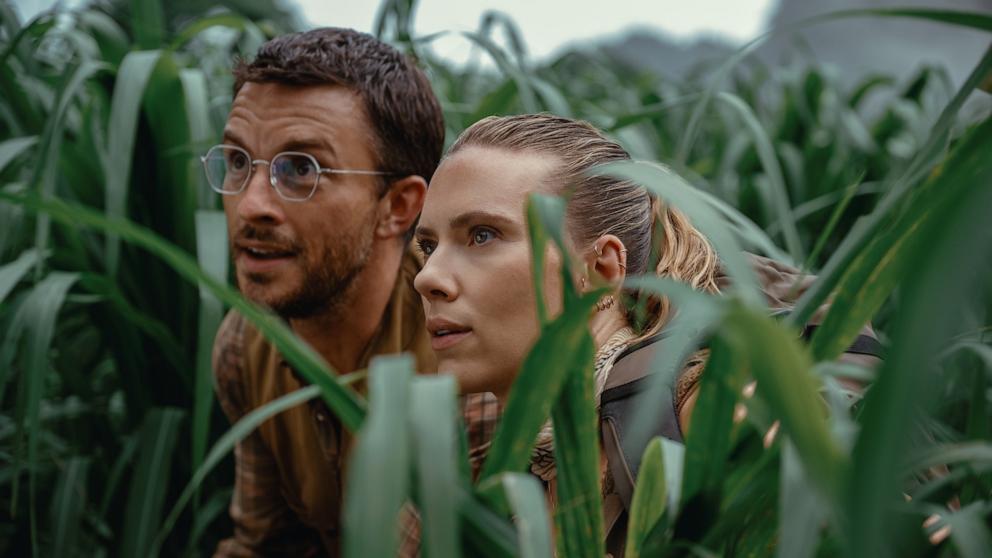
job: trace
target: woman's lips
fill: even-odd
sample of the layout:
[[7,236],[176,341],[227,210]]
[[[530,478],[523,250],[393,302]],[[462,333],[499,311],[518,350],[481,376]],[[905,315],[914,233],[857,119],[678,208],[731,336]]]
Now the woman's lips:
[[471,334],[471,330],[449,333],[442,335],[432,335],[431,340],[431,346],[434,351],[441,351],[452,347],[464,339]]

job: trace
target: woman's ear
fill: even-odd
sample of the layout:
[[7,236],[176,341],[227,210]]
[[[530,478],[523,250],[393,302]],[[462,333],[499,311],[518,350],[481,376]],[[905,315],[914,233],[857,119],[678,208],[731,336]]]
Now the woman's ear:
[[426,194],[427,184],[424,178],[416,175],[411,175],[391,182],[389,190],[381,197],[379,219],[376,229],[376,236],[383,239],[403,237],[414,223],[422,210]]
[[594,243],[593,252],[590,256],[589,266],[594,271],[599,281],[607,283],[615,288],[620,287],[625,279],[627,263],[627,251],[622,241],[614,235],[608,234],[602,236]]

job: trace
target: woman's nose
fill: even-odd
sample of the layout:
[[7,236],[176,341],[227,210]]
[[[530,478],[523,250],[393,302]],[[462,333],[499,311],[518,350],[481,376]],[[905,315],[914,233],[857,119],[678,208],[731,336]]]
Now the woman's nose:
[[447,265],[438,257],[442,255],[440,250],[436,250],[426,261],[423,267],[414,279],[414,286],[420,295],[430,301],[439,300],[452,301],[458,297],[457,284],[451,272],[453,266]]

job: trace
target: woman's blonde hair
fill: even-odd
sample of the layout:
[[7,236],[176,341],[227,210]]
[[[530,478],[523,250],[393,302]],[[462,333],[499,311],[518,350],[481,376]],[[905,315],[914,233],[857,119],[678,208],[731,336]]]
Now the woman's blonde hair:
[[[567,195],[566,225],[572,241],[579,247],[588,246],[604,234],[612,234],[619,238],[627,250],[627,274],[633,276],[645,274],[652,265],[655,274],[689,284],[693,288],[712,293],[718,292],[716,277],[718,266],[717,255],[705,238],[679,211],[664,204],[635,183],[608,176],[593,176],[588,171],[594,166],[610,162],[630,160],[630,155],[617,143],[586,122],[545,114],[524,115],[484,118],[463,132],[449,150],[448,157],[467,147],[488,147],[514,151],[547,154],[556,157],[561,163],[548,179],[556,192]],[[635,292],[630,293],[635,302],[626,306],[627,319],[641,339],[657,334],[670,319],[670,306],[667,298]],[[651,254],[653,244],[658,248],[656,255]]]

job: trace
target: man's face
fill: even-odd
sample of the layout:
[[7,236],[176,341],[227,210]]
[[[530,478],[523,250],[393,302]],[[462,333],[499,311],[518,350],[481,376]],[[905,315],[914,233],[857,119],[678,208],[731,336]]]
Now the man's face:
[[[349,287],[368,261],[374,243],[377,218],[379,176],[346,174],[321,174],[313,197],[300,203],[282,199],[269,182],[269,165],[257,164],[243,192],[222,197],[238,286],[247,299],[266,305],[285,318],[306,318],[331,310],[347,297]],[[247,82],[236,95],[224,132],[223,143],[244,148],[254,160],[270,161],[279,152],[292,151],[310,153],[322,168],[375,170],[371,131],[360,97],[346,88],[331,85],[303,86]]]

